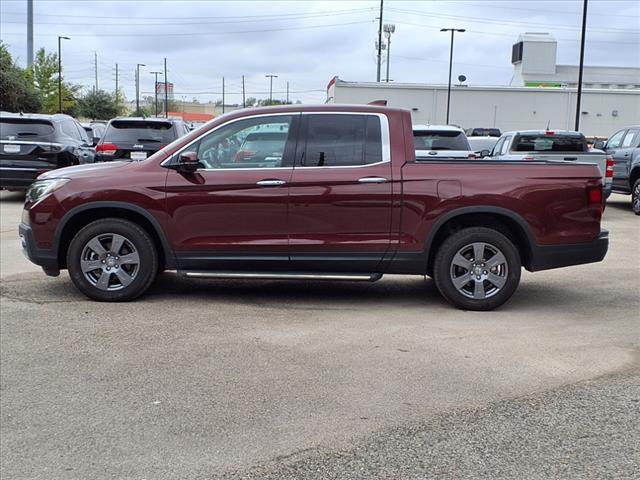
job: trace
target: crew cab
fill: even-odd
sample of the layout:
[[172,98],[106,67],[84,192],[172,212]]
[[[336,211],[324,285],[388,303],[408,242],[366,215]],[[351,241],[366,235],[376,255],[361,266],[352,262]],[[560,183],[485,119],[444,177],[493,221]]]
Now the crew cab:
[[507,132],[503,134],[495,145],[490,155],[495,160],[536,160],[550,162],[570,162],[595,164],[599,167],[603,180],[603,185],[605,198],[609,198],[612,188],[613,168],[614,162],[612,157],[597,149],[590,149],[586,139],[582,133],[571,131],[529,130]]
[[27,257],[51,276],[66,268],[78,290],[98,301],[128,301],[146,292],[159,271],[172,270],[191,278],[378,280],[385,274],[430,275],[446,300],[465,310],[490,310],[508,301],[518,286],[522,267],[535,271],[601,261],[608,249],[608,233],[600,227],[603,206],[602,179],[597,167],[587,164],[480,160],[416,159],[410,111],[369,105],[287,106],[239,110],[215,119],[142,161],[101,163],[67,168],[42,175],[27,194],[19,231]]
[[614,134],[605,142],[600,141],[596,142],[595,147],[603,150],[612,158],[614,163],[613,170],[613,181],[612,190],[617,193],[632,195],[632,209],[636,215],[640,215],[640,126],[630,126],[619,131]]

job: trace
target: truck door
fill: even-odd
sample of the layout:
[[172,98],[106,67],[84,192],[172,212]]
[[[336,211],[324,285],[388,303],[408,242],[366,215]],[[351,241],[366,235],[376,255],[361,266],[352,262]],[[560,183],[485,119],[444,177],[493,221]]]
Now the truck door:
[[292,266],[297,270],[347,272],[374,272],[390,245],[392,206],[392,176],[388,119],[383,114],[355,113],[317,113],[302,114],[301,133],[289,193],[289,247]]
[[625,192],[628,188],[627,181],[628,171],[625,165],[624,153],[621,147],[623,138],[626,138],[626,130],[622,130],[617,132],[609,138],[605,147],[606,153],[612,156],[614,163],[614,170],[613,187],[617,190],[621,189]]

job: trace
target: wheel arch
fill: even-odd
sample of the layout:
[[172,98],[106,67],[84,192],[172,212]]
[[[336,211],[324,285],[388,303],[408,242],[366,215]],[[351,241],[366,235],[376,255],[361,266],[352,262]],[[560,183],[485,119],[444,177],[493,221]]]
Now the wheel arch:
[[510,210],[499,207],[489,206],[474,206],[456,209],[442,216],[434,225],[428,237],[425,250],[427,255],[427,274],[432,275],[435,256],[440,246],[450,235],[464,228],[471,227],[484,227],[493,228],[506,236],[514,243],[520,255],[523,266],[529,271],[532,259],[534,246],[536,245],[535,238],[526,221],[518,214]]
[[66,268],[66,253],[73,238],[81,228],[93,221],[104,218],[119,218],[129,220],[139,225],[150,235],[153,240],[159,255],[158,261],[163,269],[170,269],[175,268],[175,258],[161,226],[156,218],[145,209],[137,205],[124,202],[94,202],[73,208],[64,215],[57,228],[54,239],[54,247],[60,268]]

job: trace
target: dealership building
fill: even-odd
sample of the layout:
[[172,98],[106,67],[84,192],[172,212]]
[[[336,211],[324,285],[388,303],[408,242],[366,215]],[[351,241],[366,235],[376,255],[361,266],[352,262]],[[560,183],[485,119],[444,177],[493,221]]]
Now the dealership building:
[[[548,33],[526,33],[520,35],[512,50],[513,78],[510,86],[487,86],[453,85],[451,94],[450,123],[464,127],[497,127],[504,131],[526,129],[574,129],[578,71],[578,66],[556,64],[557,41]],[[640,123],[640,68],[585,66],[583,76],[583,92],[581,104],[581,130],[588,136],[608,136],[623,126]],[[388,105],[411,110],[414,123],[441,124],[446,122],[447,85],[401,83],[351,82],[334,77],[327,86],[327,103],[367,103],[377,100],[386,100]]]

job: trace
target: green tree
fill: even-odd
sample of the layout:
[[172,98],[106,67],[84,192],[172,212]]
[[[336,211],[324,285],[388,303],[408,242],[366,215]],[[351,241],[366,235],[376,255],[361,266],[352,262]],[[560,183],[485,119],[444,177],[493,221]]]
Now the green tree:
[[101,90],[93,90],[78,98],[77,103],[77,114],[82,117],[93,119],[107,120],[118,116],[121,112],[121,107],[117,102],[116,96]]
[[[39,93],[42,104],[42,109],[44,113],[54,113],[58,112],[59,106],[58,62],[57,54],[53,53],[46,54],[44,48],[40,48],[36,54],[34,62],[31,68],[27,70],[29,76],[32,80]],[[62,96],[62,112],[71,114],[75,113],[76,101],[76,97],[80,90],[80,86],[70,84],[70,83],[63,81],[61,90]]]
[[41,103],[37,92],[23,69],[17,66],[14,61],[5,44],[0,41],[0,110],[16,112],[39,112],[41,108]]

